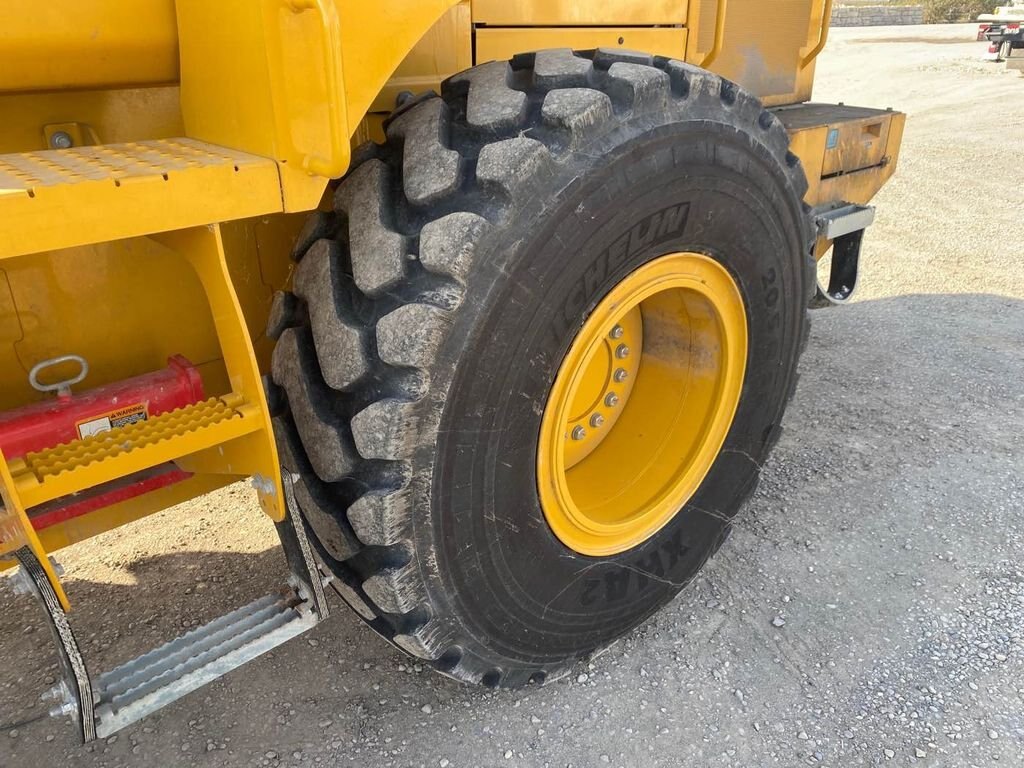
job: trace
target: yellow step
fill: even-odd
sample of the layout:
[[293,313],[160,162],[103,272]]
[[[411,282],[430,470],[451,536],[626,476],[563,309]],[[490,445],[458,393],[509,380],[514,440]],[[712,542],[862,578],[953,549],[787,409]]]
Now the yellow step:
[[263,423],[259,408],[234,395],[223,398],[214,398],[114,430],[60,445],[10,461],[10,469],[19,498],[25,507],[31,507],[117,479],[127,475],[208,449],[261,429]]
[[256,216],[283,210],[278,168],[273,160],[186,138],[168,139],[0,155],[0,259],[44,251]]

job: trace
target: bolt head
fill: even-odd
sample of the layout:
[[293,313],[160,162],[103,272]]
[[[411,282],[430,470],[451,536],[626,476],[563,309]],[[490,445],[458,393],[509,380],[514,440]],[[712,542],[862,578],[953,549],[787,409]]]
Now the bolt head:
[[617,383],[621,383],[625,381],[628,377],[628,373],[625,369],[619,368],[614,372],[613,376],[613,380]]
[[598,428],[603,425],[605,420],[603,416],[599,413],[594,413],[590,419],[590,425],[594,428]]
[[610,332],[610,338],[617,340],[623,337],[624,333],[624,328],[620,325],[616,324]]
[[73,139],[66,131],[55,131],[50,137],[50,144],[52,149],[67,149],[73,147]]
[[619,344],[615,351],[616,358],[620,359],[624,359],[628,357],[630,353],[629,347],[625,344]]
[[581,426],[576,426],[572,431],[571,435],[573,440],[578,441],[583,439],[586,435],[586,430]]
[[613,392],[609,392],[606,396],[604,402],[607,407],[612,408],[616,407],[619,403],[619,399],[618,395]]

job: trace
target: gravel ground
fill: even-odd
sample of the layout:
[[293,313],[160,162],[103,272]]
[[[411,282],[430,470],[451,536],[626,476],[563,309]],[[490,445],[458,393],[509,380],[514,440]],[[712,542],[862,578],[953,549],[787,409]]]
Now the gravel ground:
[[[499,766],[981,766],[1024,765],[1024,263],[1012,247],[994,246],[991,231],[1018,234],[1024,186],[993,171],[1001,157],[1024,157],[1024,78],[977,60],[981,49],[966,27],[837,30],[822,61],[817,98],[904,109],[911,114],[900,173],[879,198],[880,219],[869,235],[861,298],[846,309],[818,312],[786,433],[765,471],[762,486],[723,550],[691,587],[656,618],[563,681],[538,689],[500,693],[462,687],[411,664],[342,610],[316,630],[103,743],[79,748],[67,723],[47,720],[0,733],[0,766]],[[108,667],[269,590],[283,578],[282,558],[247,489],[236,485],[62,553],[79,636],[95,669]],[[0,722],[40,712],[35,696],[57,673],[48,635],[27,598],[12,598],[3,584],[0,597]]]

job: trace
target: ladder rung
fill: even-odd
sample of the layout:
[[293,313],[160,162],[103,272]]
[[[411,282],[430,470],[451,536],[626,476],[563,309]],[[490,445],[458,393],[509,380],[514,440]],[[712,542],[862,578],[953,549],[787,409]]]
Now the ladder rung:
[[261,421],[259,409],[236,396],[214,398],[117,429],[26,455],[9,463],[18,494],[25,507],[32,507],[161,464],[216,446],[260,429]]
[[192,631],[101,676],[97,682],[96,726],[97,736],[103,738],[268,651],[316,625],[318,615],[289,590],[263,598]]

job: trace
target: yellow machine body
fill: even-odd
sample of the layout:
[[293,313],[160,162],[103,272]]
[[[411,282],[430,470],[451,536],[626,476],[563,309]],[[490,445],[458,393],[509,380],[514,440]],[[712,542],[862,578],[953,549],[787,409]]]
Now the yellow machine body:
[[[904,117],[898,113],[809,106],[816,57],[826,41],[831,0],[610,0],[596,4],[562,0],[391,0],[379,3],[333,0],[162,0],[141,4],[115,0],[55,0],[43,6],[29,0],[8,0],[0,6],[0,269],[0,411],[48,398],[28,386],[28,371],[39,361],[70,353],[86,357],[92,370],[80,388],[96,387],[161,368],[169,354],[183,354],[199,368],[209,401],[150,421],[134,432],[130,451],[86,439],[27,460],[0,460],[0,561],[27,545],[47,564],[46,553],[243,477],[254,476],[264,510],[275,520],[283,519],[282,487],[260,375],[268,369],[272,344],[263,334],[273,292],[289,284],[291,243],[306,214],[320,205],[330,181],[345,174],[353,145],[382,136],[381,124],[400,93],[437,89],[445,78],[478,63],[544,48],[622,47],[687,60],[733,79],[771,105],[793,110],[790,131],[810,180],[808,203],[867,202],[890,177],[898,156]],[[168,462],[193,473],[191,479],[44,529],[37,536],[30,523],[34,506]]]

